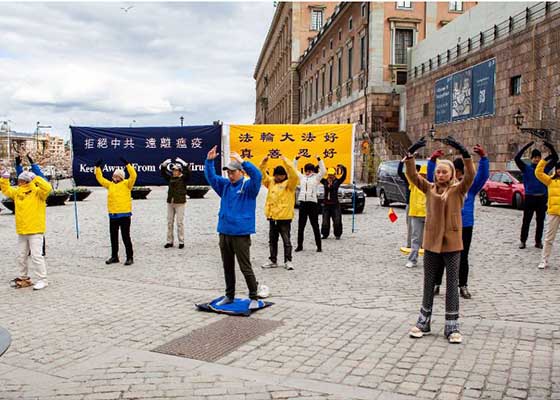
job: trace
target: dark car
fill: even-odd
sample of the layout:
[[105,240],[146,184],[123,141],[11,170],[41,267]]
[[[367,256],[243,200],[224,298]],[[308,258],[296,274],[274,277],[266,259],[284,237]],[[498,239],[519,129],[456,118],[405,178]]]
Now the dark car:
[[493,202],[498,203],[508,204],[517,209],[522,209],[525,195],[523,183],[523,174],[518,170],[516,171],[491,171],[489,178],[482,189],[479,194],[481,205],[488,206]]
[[[408,183],[404,181],[398,176],[397,172],[399,161],[385,161],[380,164],[378,168],[376,189],[379,200],[381,206],[388,206],[392,203],[402,203],[406,204],[406,196],[408,185]],[[417,160],[416,165],[422,165],[428,162],[425,160]]]
[[[350,184],[342,184],[339,188],[338,193],[338,197],[341,207],[343,211],[348,210],[352,210],[353,206],[353,186]],[[355,213],[363,213],[365,206],[365,194],[363,190],[359,188],[355,188],[355,206],[356,204]],[[317,196],[319,204],[322,206],[324,199],[324,188],[322,184],[317,187]],[[298,185],[295,192],[296,200],[296,208],[300,205],[298,200],[300,189]]]

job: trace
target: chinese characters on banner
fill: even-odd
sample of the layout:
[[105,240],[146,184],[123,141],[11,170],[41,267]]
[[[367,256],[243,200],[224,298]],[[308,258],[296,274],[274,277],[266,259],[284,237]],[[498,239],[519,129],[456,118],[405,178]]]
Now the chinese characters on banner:
[[353,175],[353,124],[338,124],[336,125],[230,125],[229,129],[230,145],[230,151],[239,153],[243,158],[258,166],[265,156],[269,157],[268,167],[271,174],[274,167],[282,163],[278,158],[282,155],[292,160],[299,154],[298,170],[302,171],[306,163],[318,164],[316,156],[320,156],[324,160],[326,167],[337,168],[338,163],[344,165],[348,171],[346,183],[350,183]]
[[[88,186],[98,186],[93,173],[96,160],[103,160],[103,172],[107,178],[118,167],[122,167],[122,163],[118,158],[123,157],[133,164],[138,173],[137,185],[167,185],[166,181],[160,176],[159,165],[168,158],[180,157],[189,164],[192,174],[189,184],[194,185],[207,185],[204,175],[204,163],[208,151],[215,145],[221,148],[221,126],[161,127],[115,128],[71,127],[73,155],[73,176],[77,185]],[[222,168],[219,159],[217,167]]]
[[495,113],[495,82],[496,60],[493,58],[466,69],[440,79],[435,84],[435,123],[439,124],[452,122],[492,115]]

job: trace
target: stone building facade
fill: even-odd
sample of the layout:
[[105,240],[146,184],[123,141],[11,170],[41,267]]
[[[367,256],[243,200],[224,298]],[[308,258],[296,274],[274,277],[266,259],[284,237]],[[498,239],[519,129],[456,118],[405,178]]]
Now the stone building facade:
[[325,21],[334,10],[336,3],[322,2],[278,2],[275,14],[264,43],[253,75],[256,83],[256,104],[255,123],[259,124],[268,123],[298,123],[300,118],[299,113],[299,77],[297,71],[299,58],[310,42],[323,26]]
[[[524,127],[553,129],[552,141],[560,145],[558,134],[560,130],[560,3],[540,3],[518,4],[515,13],[507,13],[499,4],[482,3],[472,11],[473,15],[465,15],[465,21],[457,20],[459,29],[464,22],[466,31],[472,26],[469,22],[476,18],[477,13],[488,16],[495,12],[502,20],[489,20],[488,30],[477,29],[468,36],[463,33],[463,41],[447,51],[442,48],[434,58],[426,57],[428,53],[425,49],[417,56],[411,51],[412,61],[409,72],[410,78],[406,87],[406,99],[407,133],[412,141],[427,134],[435,121],[435,84],[438,79],[468,68],[486,60],[495,59],[496,65],[495,76],[494,113],[488,116],[435,125],[435,137],[452,135],[470,147],[478,143],[487,149],[491,162],[491,168],[497,169],[506,168],[519,147],[535,138],[517,128],[513,116],[520,110],[524,118]],[[437,143],[431,142],[425,151],[427,155]],[[422,63],[413,63],[421,57]],[[426,41],[439,39],[435,37]]]

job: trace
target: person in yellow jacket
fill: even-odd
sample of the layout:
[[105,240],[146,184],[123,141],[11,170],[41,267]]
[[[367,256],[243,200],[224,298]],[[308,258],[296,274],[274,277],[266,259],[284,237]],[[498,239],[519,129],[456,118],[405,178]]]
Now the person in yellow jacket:
[[[413,268],[417,266],[418,254],[423,241],[423,236],[426,213],[426,196],[419,188],[409,182],[410,197],[409,204],[408,213],[411,230],[411,249],[406,266],[408,268]],[[427,164],[420,165],[419,174],[426,179],[427,171]]]
[[[547,186],[548,192],[548,224],[547,231],[545,235],[544,245],[542,253],[542,259],[538,266],[539,269],[544,269],[548,267],[548,263],[552,248],[560,223],[560,163],[558,163],[558,155],[551,143],[545,142],[544,144],[550,149],[551,155],[545,159],[539,161],[535,170],[535,175],[537,179]],[[548,175],[545,171],[547,164],[555,165],[555,171],[552,177]],[[550,157],[550,161],[546,160]]]
[[299,182],[299,178],[296,170],[290,161],[285,157],[281,155],[282,165],[276,166],[273,171],[273,177],[268,176],[266,169],[269,157],[267,156],[263,160],[259,167],[263,176],[262,183],[268,190],[265,206],[265,215],[270,224],[269,237],[270,256],[268,262],[261,267],[266,268],[273,268],[278,267],[277,261],[279,236],[281,236],[284,247],[284,259],[285,263],[284,267],[288,270],[293,270],[294,268],[292,261],[291,228],[291,223],[294,216],[295,196],[295,190]]
[[[15,206],[15,223],[18,236],[18,256],[17,261],[20,271],[19,277],[11,281],[11,286],[18,288],[27,287],[33,285],[34,290],[39,290],[48,286],[46,265],[43,253],[43,236],[46,230],[46,200],[52,189],[51,185],[45,180],[29,171],[22,172],[18,177],[18,187],[11,187],[9,180],[10,174],[4,168],[0,173],[0,189],[5,196],[13,199]],[[38,280],[33,284],[28,273],[28,262],[30,258],[33,270]]]
[[119,263],[119,247],[118,234],[120,229],[126,252],[126,260],[124,265],[133,265],[133,247],[130,235],[130,231],[132,211],[132,201],[131,192],[137,178],[137,174],[133,166],[125,159],[121,157],[120,159],[125,165],[130,178],[125,179],[125,172],[120,168],[115,170],[110,181],[103,177],[101,168],[102,160],[98,160],[95,165],[95,176],[100,185],[108,189],[107,202],[110,225],[111,257],[104,263],[108,264]]

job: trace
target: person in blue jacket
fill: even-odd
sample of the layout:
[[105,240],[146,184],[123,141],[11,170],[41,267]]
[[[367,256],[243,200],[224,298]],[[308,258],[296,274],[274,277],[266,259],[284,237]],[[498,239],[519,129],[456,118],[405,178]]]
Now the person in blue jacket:
[[[261,185],[262,175],[258,168],[248,161],[244,161],[236,152],[231,154],[232,160],[223,169],[227,174],[228,178],[217,175],[215,169],[214,161],[218,154],[216,145],[208,152],[204,170],[206,179],[211,186],[221,199],[217,230],[219,234],[219,245],[223,264],[226,288],[225,297],[216,305],[220,306],[234,302],[236,281],[235,270],[235,258],[237,258],[241,271],[245,278],[249,291],[250,309],[258,307],[258,284],[251,265],[250,256],[250,250],[251,242],[250,235],[256,233],[255,224],[256,201]],[[244,177],[243,170],[248,174],[249,178]]]
[[[469,260],[468,259],[472,238],[474,222],[474,209],[476,196],[486,182],[489,176],[489,161],[482,146],[476,144],[472,150],[480,156],[480,160],[477,173],[473,182],[467,194],[462,210],[462,232],[463,248],[460,259],[459,276],[459,289],[461,297],[468,299],[473,298],[468,289]],[[454,162],[457,180],[461,180],[463,176],[464,166],[462,158],[456,158]],[[427,176],[429,181],[433,183],[433,178],[436,167],[436,161],[437,157],[432,157],[428,163],[428,172]],[[443,269],[437,271],[435,282],[434,293],[439,295],[440,286],[442,282],[443,274]]]
[[[536,213],[535,248],[543,248],[542,240],[544,228],[544,223],[547,207],[547,189],[545,185],[536,178],[535,171],[537,165],[541,159],[541,152],[536,148],[531,151],[531,163],[527,164],[521,159],[526,150],[534,144],[533,140],[519,150],[514,159],[515,163],[523,174],[523,182],[525,193],[524,206],[519,248],[522,249],[526,248],[526,243],[529,233],[529,229],[534,213]],[[554,165],[548,164],[545,168],[545,173],[549,173],[552,169]]]

